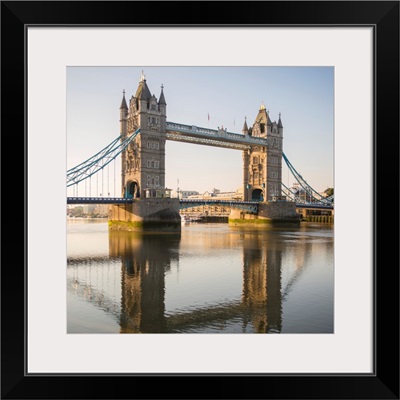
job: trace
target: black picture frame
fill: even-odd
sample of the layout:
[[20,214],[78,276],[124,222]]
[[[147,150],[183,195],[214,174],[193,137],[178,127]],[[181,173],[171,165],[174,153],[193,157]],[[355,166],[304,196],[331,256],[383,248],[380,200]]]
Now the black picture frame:
[[[399,156],[399,1],[313,1],[201,2],[69,1],[1,1],[2,107],[2,210],[1,323],[1,395],[3,399],[124,399],[128,398],[159,399],[231,398],[236,399],[399,399],[399,244],[398,240]],[[36,375],[27,373],[26,349],[28,332],[26,328],[27,258],[27,190],[26,173],[27,164],[26,87],[26,28],[31,25],[65,26],[76,25],[133,25],[154,26],[231,26],[235,27],[259,25],[290,26],[342,26],[363,25],[374,27],[374,166],[374,219],[374,372],[370,374],[329,375],[319,374],[254,374],[151,374],[147,375],[63,374]],[[12,154],[20,159],[23,152],[24,163],[15,163]]]

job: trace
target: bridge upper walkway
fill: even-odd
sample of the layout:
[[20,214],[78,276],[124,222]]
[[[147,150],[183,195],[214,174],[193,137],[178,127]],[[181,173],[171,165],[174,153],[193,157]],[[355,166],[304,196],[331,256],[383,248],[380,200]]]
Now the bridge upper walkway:
[[267,146],[267,139],[237,133],[229,132],[225,129],[221,129],[217,130],[171,122],[166,122],[167,139],[175,141],[200,144],[219,147],[243,150],[249,149],[251,145],[263,146]]

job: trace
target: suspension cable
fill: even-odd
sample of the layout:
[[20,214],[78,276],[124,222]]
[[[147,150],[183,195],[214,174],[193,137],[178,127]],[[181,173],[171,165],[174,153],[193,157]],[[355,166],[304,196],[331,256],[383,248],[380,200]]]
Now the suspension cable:
[[133,134],[123,140],[122,141],[120,136],[115,139],[108,145],[94,156],[67,171],[67,187],[84,180],[101,170],[118,156],[121,152],[125,150],[126,148],[140,132],[138,128]]
[[[333,203],[325,198],[308,184],[304,179],[296,170],[290,162],[284,153],[282,153],[282,155],[289,169],[292,173],[295,178],[302,188],[315,200],[319,202],[328,203],[326,204],[331,204]],[[318,197],[314,197],[313,193],[315,193]]]

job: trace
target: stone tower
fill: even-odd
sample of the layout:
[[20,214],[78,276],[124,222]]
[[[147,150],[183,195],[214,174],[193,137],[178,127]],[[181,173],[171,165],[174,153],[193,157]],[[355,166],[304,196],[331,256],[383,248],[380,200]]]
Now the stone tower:
[[268,112],[263,103],[259,109],[256,119],[252,127],[248,128],[246,119],[242,131],[243,134],[267,139],[267,146],[252,146],[250,150],[243,151],[243,197],[244,201],[255,200],[260,200],[264,202],[272,201],[281,195],[282,169],[283,133],[283,127],[280,114],[278,122],[270,120]]
[[120,125],[121,141],[132,135],[140,128],[140,132],[121,155],[121,171],[122,197],[140,199],[138,198],[165,197],[165,154],[166,132],[166,104],[162,85],[159,100],[150,91],[143,73],[135,94],[129,99],[129,107],[126,102],[124,93],[120,108]]

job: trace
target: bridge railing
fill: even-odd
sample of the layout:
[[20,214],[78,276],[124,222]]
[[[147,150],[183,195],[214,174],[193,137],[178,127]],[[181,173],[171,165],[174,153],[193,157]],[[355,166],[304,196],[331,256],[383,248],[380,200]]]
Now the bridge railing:
[[124,204],[128,203],[128,204],[133,202],[133,199],[128,198],[104,197],[67,197],[67,204]]
[[238,200],[218,199],[204,199],[198,198],[200,199],[180,199],[181,204],[182,203],[200,203],[198,202],[212,204],[216,203],[229,204],[239,204],[258,205],[260,201],[244,201]]

